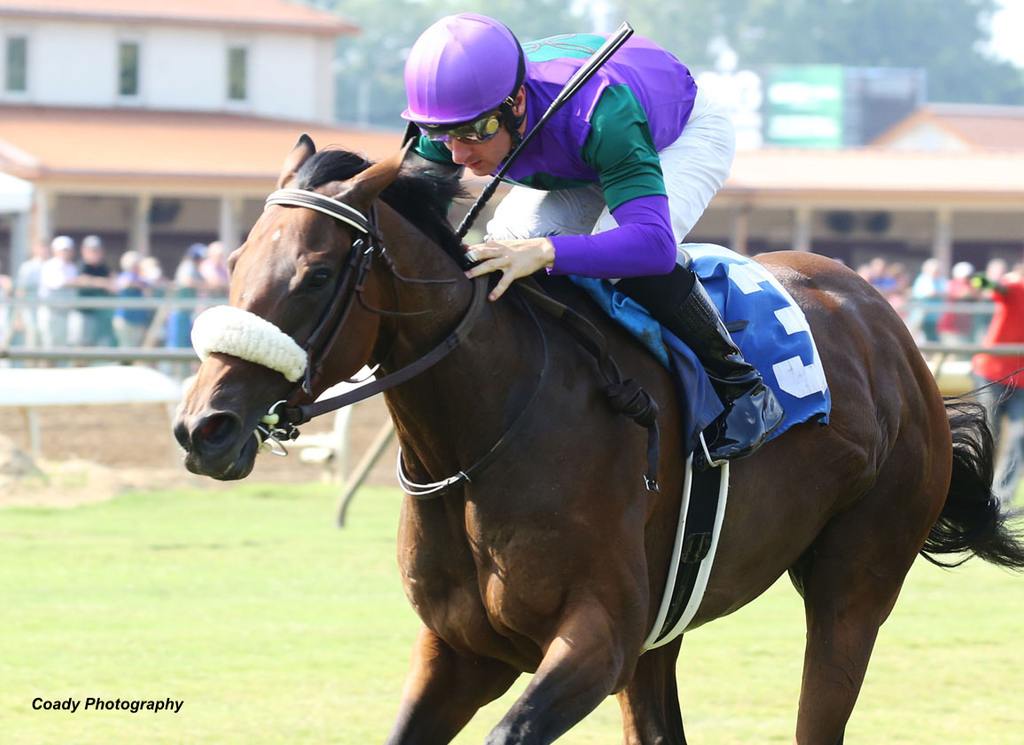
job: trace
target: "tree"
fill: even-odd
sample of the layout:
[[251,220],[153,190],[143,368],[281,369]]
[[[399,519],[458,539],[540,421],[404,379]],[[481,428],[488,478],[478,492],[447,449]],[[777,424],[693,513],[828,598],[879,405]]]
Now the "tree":
[[503,21],[523,40],[578,30],[579,20],[573,17],[563,0],[470,0],[466,2],[446,0],[307,0],[318,7],[335,12],[363,29],[358,37],[345,37],[339,41],[336,63],[336,119],[399,129],[405,125],[398,116],[405,105],[403,73],[405,59],[411,46],[426,27],[444,15],[459,12],[480,12]]
[[741,66],[754,67],[776,64],[838,64],[852,66],[926,68],[929,82],[929,98],[935,101],[1024,104],[1024,72],[984,52],[991,35],[991,18],[998,5],[997,0],[944,0],[941,4],[931,0],[690,0],[684,4],[672,4],[657,0],[619,0],[618,12],[628,11],[634,24],[673,51],[686,63],[700,68],[712,62],[707,42],[721,36],[737,52]]

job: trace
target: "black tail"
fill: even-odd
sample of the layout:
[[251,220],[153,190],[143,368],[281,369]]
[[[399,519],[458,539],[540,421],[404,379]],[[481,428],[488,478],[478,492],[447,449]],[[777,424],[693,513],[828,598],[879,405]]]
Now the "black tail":
[[[951,397],[945,402],[953,443],[953,457],[951,482],[945,505],[938,520],[931,530],[921,551],[925,559],[938,566],[953,567],[961,565],[973,555],[993,564],[1024,571],[1024,538],[1008,524],[1019,515],[1006,511],[992,491],[995,451],[993,437],[983,405]],[[964,554],[968,555],[947,562],[938,559],[932,554]]]

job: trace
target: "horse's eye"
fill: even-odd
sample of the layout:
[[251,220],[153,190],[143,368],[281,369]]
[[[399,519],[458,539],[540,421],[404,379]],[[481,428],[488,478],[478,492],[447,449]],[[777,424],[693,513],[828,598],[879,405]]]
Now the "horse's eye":
[[310,272],[306,281],[306,286],[312,289],[324,287],[330,281],[332,274],[331,270],[324,267],[314,269]]

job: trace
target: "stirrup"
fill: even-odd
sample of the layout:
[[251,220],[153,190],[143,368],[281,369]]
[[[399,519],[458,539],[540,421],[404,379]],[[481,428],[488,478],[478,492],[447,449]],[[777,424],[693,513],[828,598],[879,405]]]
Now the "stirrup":
[[702,466],[701,470],[705,470],[711,468],[716,468],[721,466],[728,462],[728,459],[724,459],[714,460],[709,451],[704,434],[703,429],[698,435],[703,454],[701,466]]

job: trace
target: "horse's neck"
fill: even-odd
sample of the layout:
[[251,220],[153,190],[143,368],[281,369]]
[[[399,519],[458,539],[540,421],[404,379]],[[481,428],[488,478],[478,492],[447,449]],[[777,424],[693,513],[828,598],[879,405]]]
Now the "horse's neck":
[[[485,303],[466,340],[437,365],[385,394],[404,449],[413,456],[410,460],[421,465],[431,479],[449,476],[481,455],[499,437],[507,424],[509,407],[526,396],[542,351],[528,321],[512,306],[511,296],[498,303]],[[386,241],[397,272],[409,278],[455,280],[449,284],[416,284],[382,277],[382,282],[391,288],[386,309],[404,312],[431,311],[425,315],[392,317],[385,322],[378,352],[386,357],[379,362],[386,373],[415,362],[451,334],[465,314],[472,299],[472,285],[451,258],[396,214],[382,214],[383,228],[399,238]]]

